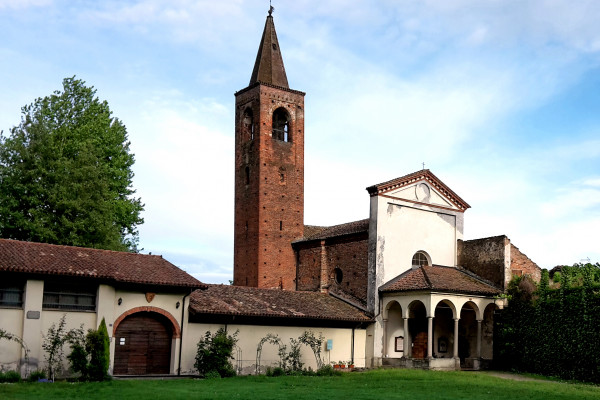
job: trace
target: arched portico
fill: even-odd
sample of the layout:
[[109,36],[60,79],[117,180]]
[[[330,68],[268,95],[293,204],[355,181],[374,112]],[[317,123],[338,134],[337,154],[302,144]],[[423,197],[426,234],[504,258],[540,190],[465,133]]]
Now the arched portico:
[[[442,369],[458,369],[461,365],[459,360],[463,361],[462,367],[479,369],[481,357],[492,358],[493,312],[497,307],[495,298],[490,297],[460,294],[418,292],[418,293],[391,293],[383,296],[382,307],[383,342],[382,357],[386,365],[413,366],[418,362],[419,368]],[[396,352],[398,337],[402,337],[402,352]],[[391,359],[400,359],[405,360],[401,363],[392,362]]]

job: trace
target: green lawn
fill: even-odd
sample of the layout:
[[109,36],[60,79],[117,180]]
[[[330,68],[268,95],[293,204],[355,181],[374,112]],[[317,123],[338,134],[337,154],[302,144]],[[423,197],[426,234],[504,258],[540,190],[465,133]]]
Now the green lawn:
[[408,370],[376,370],[362,373],[346,373],[339,377],[276,377],[252,376],[223,379],[196,380],[192,379],[170,380],[118,380],[102,383],[38,383],[0,384],[0,399],[26,399],[30,398],[47,399],[125,399],[146,400],[171,399],[283,399],[409,399],[482,399],[486,400],[503,399],[551,400],[556,399],[600,399],[600,387],[591,385],[565,383],[549,381],[516,381],[497,378],[484,373],[462,372],[439,372]]

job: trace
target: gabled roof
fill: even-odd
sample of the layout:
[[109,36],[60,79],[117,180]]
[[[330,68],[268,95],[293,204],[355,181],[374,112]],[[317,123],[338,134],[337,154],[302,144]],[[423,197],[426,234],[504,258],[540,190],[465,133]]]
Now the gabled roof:
[[426,181],[461,210],[465,210],[471,207],[428,169],[424,169],[386,182],[370,186],[366,188],[371,197],[378,195],[410,185],[420,181]]
[[287,78],[272,16],[270,11],[265,23],[265,25],[249,85],[250,86],[258,82],[289,89]]
[[190,314],[195,316],[202,315],[216,315],[214,314],[242,316],[292,319],[309,319],[364,322],[369,322],[373,319],[363,311],[325,293],[298,291],[286,291],[278,289],[267,289],[226,285],[208,285],[208,290],[194,291],[190,297]]
[[492,296],[500,294],[501,290],[474,274],[460,267],[435,266],[423,266],[409,270],[381,286],[379,289],[382,292],[427,291],[432,291]]
[[206,288],[204,284],[160,256],[58,245],[20,241],[14,240],[0,239],[0,272],[7,272],[54,276],[68,276],[102,280],[112,282],[130,283],[157,286],[182,287],[195,289]]
[[304,237],[294,242],[301,242],[315,240],[319,240],[342,236],[357,233],[368,232],[369,226],[369,219],[365,219],[332,226],[319,226],[305,225],[304,230]]

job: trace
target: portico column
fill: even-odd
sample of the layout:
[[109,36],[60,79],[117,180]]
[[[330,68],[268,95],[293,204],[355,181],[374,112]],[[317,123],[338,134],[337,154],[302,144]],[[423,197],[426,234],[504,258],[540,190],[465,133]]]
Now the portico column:
[[427,358],[430,359],[432,358],[433,351],[433,317],[429,316],[428,319],[428,333],[427,354]]
[[403,349],[403,356],[406,358],[410,355],[409,350],[409,342],[408,321],[408,317],[405,317],[404,319],[403,317],[404,327]]
[[388,349],[387,336],[387,319],[383,319],[383,324],[382,322],[383,328],[383,336],[382,334],[383,339],[382,358],[386,358],[387,356]]
[[481,358],[481,353],[482,333],[482,320],[477,319],[477,351],[476,356],[478,359]]
[[458,334],[459,322],[459,318],[455,318],[454,321],[454,339],[453,352],[453,356],[455,359],[459,357],[458,350]]

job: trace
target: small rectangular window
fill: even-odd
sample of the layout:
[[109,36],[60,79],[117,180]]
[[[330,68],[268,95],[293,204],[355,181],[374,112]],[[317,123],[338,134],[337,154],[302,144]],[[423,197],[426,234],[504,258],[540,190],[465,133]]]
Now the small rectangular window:
[[96,300],[97,286],[55,282],[45,282],[42,309],[53,309],[75,311],[94,311],[96,308]]
[[20,281],[9,281],[4,282],[0,283],[0,307],[22,308],[23,302],[24,282]]

